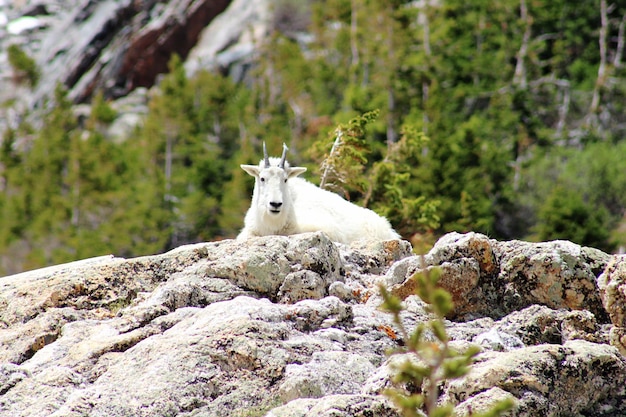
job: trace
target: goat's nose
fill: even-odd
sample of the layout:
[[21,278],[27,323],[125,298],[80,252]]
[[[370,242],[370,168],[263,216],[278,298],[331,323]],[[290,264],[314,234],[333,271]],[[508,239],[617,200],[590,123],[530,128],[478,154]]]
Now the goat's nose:
[[282,206],[282,202],[270,202],[269,205],[276,209],[280,208]]

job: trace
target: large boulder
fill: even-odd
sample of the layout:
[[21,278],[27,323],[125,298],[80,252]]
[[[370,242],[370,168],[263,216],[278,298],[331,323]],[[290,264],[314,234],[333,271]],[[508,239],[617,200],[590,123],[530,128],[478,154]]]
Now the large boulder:
[[440,285],[451,293],[455,304],[451,317],[469,319],[485,316],[497,318],[532,305],[543,305],[555,309],[582,310],[591,311],[602,323],[608,323],[609,319],[600,297],[598,279],[610,259],[610,255],[566,241],[534,243],[519,241],[498,242],[483,235],[471,232],[466,234],[451,233],[442,237],[424,257],[415,256],[396,263],[386,276],[386,281],[394,293],[404,297],[413,293],[415,282],[410,278],[417,272],[435,267],[441,269]]
[[626,356],[626,256],[622,255],[617,255],[612,257],[604,272],[599,279],[600,295],[602,299],[603,305],[609,316],[613,325],[610,333],[611,343],[619,348],[620,352]]
[[[322,232],[290,236],[269,236],[241,242],[229,240],[184,246],[164,254],[131,259],[106,256],[0,278],[0,416],[247,416],[400,416],[383,392],[391,385],[392,363],[400,358],[387,354],[404,343],[391,317],[380,309],[379,283],[386,283],[405,295],[404,325],[410,329],[431,317],[422,301],[410,291],[411,275],[423,268],[443,267],[442,285],[453,287],[455,300],[467,304],[459,306],[446,324],[452,345],[462,349],[472,343],[483,349],[470,373],[461,379],[448,381],[442,387],[442,398],[457,406],[457,415],[470,415],[502,398],[512,398],[517,405],[511,416],[618,415],[626,414],[626,361],[613,344],[623,308],[620,259],[561,242],[539,244],[495,241],[478,234],[445,235],[424,259],[411,253],[406,241],[364,242],[348,246],[332,243]],[[588,287],[607,260],[611,260],[594,293]],[[544,266],[557,290],[547,289],[540,264]],[[515,270],[520,281],[512,284],[507,277]],[[552,262],[539,263],[543,252]],[[604,307],[595,303],[601,297]]]
[[481,393],[494,387],[500,388],[513,396],[517,402],[516,416],[605,415],[616,415],[620,414],[600,410],[597,404],[603,404],[606,410],[615,410],[621,408],[620,404],[626,400],[626,385],[619,388],[612,383],[611,379],[624,380],[626,376],[623,357],[612,346],[595,344],[580,340],[573,340],[560,345],[546,344],[522,348],[509,352],[495,354],[491,353],[482,355],[481,359],[465,377],[449,382],[444,398],[455,403],[466,401]]
[[555,309],[564,308],[578,310],[584,309],[593,313],[600,319],[606,322],[608,318],[601,302],[597,280],[610,259],[609,255],[595,249],[583,247],[568,241],[558,241],[539,243],[532,243],[516,241],[496,243],[495,249],[499,256],[501,265],[498,280],[504,289],[503,300],[505,311],[512,311],[533,304],[541,304]]

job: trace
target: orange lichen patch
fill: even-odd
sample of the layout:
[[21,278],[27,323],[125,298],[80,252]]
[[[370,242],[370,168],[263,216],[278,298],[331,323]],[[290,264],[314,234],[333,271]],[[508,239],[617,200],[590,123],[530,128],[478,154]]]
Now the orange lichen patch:
[[356,300],[357,298],[358,302],[363,304],[367,302],[371,296],[372,294],[369,290],[364,291],[358,288],[352,291],[352,295]]
[[387,334],[388,337],[393,340],[397,340],[398,338],[398,336],[395,330],[389,326],[387,325],[379,325],[377,329]]

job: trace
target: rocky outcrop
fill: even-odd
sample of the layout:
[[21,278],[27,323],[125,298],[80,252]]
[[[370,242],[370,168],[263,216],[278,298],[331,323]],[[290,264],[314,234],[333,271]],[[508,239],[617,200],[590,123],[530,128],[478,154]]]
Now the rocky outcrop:
[[272,0],[232,0],[230,6],[221,14],[214,19],[202,32],[197,43],[190,51],[185,64],[188,74],[192,75],[202,69],[217,70],[230,74],[235,81],[243,81],[247,67],[253,66],[253,60],[258,58],[258,45],[267,37],[273,9],[277,8],[276,4],[271,6]]
[[[1,100],[29,98],[22,106],[29,108],[39,106],[46,97],[50,98],[56,84],[60,82],[68,88],[70,97],[79,103],[91,97],[94,91],[101,90],[110,98],[122,97],[138,87],[151,87],[155,82],[157,75],[167,72],[167,65],[172,54],[176,53],[184,59],[198,42],[202,31],[229,6],[231,0],[177,0],[173,1],[85,0],[78,2],[50,1],[41,2],[27,1],[9,5],[0,4],[0,46],[5,47],[11,44],[19,44],[37,63],[38,67],[43,69],[40,80],[35,90],[31,92],[25,90],[10,96],[15,87],[7,88],[0,96]],[[0,81],[7,84],[12,82],[10,73],[1,71]],[[9,69],[9,65],[2,65],[5,71]]]
[[384,283],[404,299],[406,310],[401,317],[409,329],[428,318],[423,302],[412,291],[412,273],[422,268],[442,267],[441,284],[452,292],[457,306],[446,325],[454,346],[461,348],[475,343],[483,349],[469,374],[442,386],[443,398],[457,405],[458,415],[469,415],[500,398],[513,398],[517,405],[513,416],[556,416],[567,415],[610,416],[626,414],[626,360],[620,353],[623,327],[623,259],[565,242],[499,242],[475,233],[445,235],[423,259],[411,253],[410,245],[404,241],[370,242],[349,246],[335,244],[319,232],[288,237],[272,236],[241,242],[229,240],[184,246],[164,254],[132,259],[102,257],[0,278],[0,415],[5,416],[332,416],[399,416],[397,411],[381,392],[389,385],[393,360],[385,352],[402,344],[390,316],[379,309],[378,283]]
[[[426,257],[427,265],[441,267],[443,271],[441,283],[453,296],[456,305],[453,318],[469,318],[482,316],[499,317],[535,304],[545,305],[554,309],[588,310],[602,321],[609,320],[598,291],[597,278],[602,272],[610,259],[609,255],[595,249],[582,247],[567,241],[556,241],[544,243],[532,243],[519,241],[497,242],[477,233],[464,234],[450,233],[439,240]],[[413,293],[413,282],[406,279],[421,267],[419,258],[409,258],[395,266],[387,281],[394,291],[400,295]]]
[[100,89],[105,91],[106,96],[115,98],[126,95],[135,88],[152,86],[157,75],[167,72],[167,65],[172,53],[176,53],[184,58],[196,43],[201,32],[209,23],[228,6],[230,0],[190,0],[138,2],[129,0],[121,1],[102,1],[88,0],[80,7],[73,7],[65,18],[53,27],[44,40],[37,61],[47,69],[34,98],[38,100],[50,89],[50,85],[60,81],[70,89],[70,97],[77,101],[81,101],[91,96],[94,90]]
[[[158,82],[158,76],[167,72],[171,54],[176,53],[185,61],[190,76],[201,69],[219,70],[230,73],[237,81],[242,80],[251,64],[259,42],[266,38],[268,27],[273,18],[270,0],[158,0],[144,1],[122,0],[84,0],[77,2],[62,0],[25,0],[17,2],[0,2],[0,103],[12,103],[10,108],[0,113],[0,134],[9,126],[15,127],[26,114],[36,119],[43,103],[52,98],[56,83],[61,83],[68,89],[69,97],[77,103],[89,102],[95,92],[102,91],[106,98],[125,100],[131,94],[144,99],[141,108],[127,107],[126,103],[112,104],[121,114],[111,132],[111,136],[123,138],[136,126],[147,109],[145,105],[145,90]],[[9,64],[6,49],[13,44],[17,45],[35,60],[40,72],[40,78],[35,88],[19,83]]]
[[611,344],[618,347],[622,354],[626,356],[626,255],[613,256],[604,272],[600,277],[599,282],[600,294],[605,308],[608,313],[613,324],[610,334]]

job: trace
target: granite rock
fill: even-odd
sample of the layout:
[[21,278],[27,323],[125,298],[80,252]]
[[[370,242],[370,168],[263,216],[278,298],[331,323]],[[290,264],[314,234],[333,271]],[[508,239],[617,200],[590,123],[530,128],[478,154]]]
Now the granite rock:
[[[456,286],[455,301],[466,303],[445,321],[451,345],[460,350],[474,343],[482,349],[468,376],[444,383],[441,397],[456,406],[456,416],[466,416],[502,398],[512,398],[517,405],[511,416],[618,415],[626,414],[626,361],[620,352],[618,333],[623,330],[622,259],[564,243],[498,242],[477,234],[444,236],[424,260],[412,254],[405,241],[363,242],[349,246],[332,243],[322,232],[290,236],[269,236],[241,242],[229,240],[183,246],[167,253],[131,259],[106,256],[0,278],[0,416],[140,416],[400,416],[383,392],[389,386],[395,357],[387,354],[404,343],[390,316],[380,309],[379,282],[404,287],[406,309],[400,317],[408,329],[431,318],[424,303],[408,290],[407,280],[422,268],[442,267],[445,271],[442,285]],[[547,273],[558,291],[545,286]],[[581,292],[582,296],[567,297],[568,291]],[[510,282],[514,269],[520,282]],[[473,305],[481,291],[486,297]],[[518,302],[504,303],[510,295]]]

